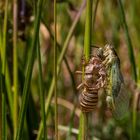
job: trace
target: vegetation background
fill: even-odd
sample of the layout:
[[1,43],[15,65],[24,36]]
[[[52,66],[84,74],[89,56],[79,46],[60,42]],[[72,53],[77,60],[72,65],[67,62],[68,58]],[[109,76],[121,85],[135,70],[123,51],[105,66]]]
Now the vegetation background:
[[[79,106],[78,97],[80,93],[75,89],[81,81],[80,77],[75,74],[75,70],[81,70],[82,66],[81,61],[83,54],[86,14],[86,0],[57,0],[57,9],[54,8],[54,1],[50,0],[12,0],[1,0],[0,3],[0,92],[0,106],[1,110],[0,117],[0,135],[2,140],[22,139],[29,140],[38,139],[36,140],[45,139],[51,140],[55,139],[55,128],[58,122],[58,140],[74,140],[81,139],[82,133],[80,126],[82,122],[81,112]],[[131,96],[129,111],[127,117],[121,121],[116,121],[108,110],[105,103],[100,100],[98,101],[98,105],[96,110],[88,116],[89,125],[88,134],[88,140],[103,140],[140,140],[140,121],[138,121],[140,115],[139,110],[140,112],[140,92],[139,88],[140,84],[140,41],[139,37],[140,31],[140,12],[139,8],[140,2],[139,0],[128,1],[122,0],[116,0],[110,1],[104,0],[95,0],[92,4],[92,9],[91,13],[92,17],[91,40],[91,44],[95,44],[102,47],[107,43],[112,44],[115,48],[121,61],[121,68],[124,78],[127,90]],[[56,106],[56,99],[54,95],[54,88],[57,88],[57,109]],[[54,66],[58,76],[54,77]],[[57,45],[56,53],[54,58],[54,49]],[[58,116],[58,121],[54,117],[56,113]],[[57,64],[53,61],[57,59]],[[57,20],[53,19],[57,16]]]

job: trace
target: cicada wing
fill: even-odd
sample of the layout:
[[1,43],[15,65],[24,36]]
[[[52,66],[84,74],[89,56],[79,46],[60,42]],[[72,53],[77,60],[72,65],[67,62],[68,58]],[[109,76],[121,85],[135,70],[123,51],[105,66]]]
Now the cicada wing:
[[115,109],[112,111],[112,113],[115,118],[115,119],[120,120],[122,119],[128,114],[129,110],[129,106],[130,96],[127,91],[125,86],[122,82],[121,86],[118,96],[114,98]]
[[124,82],[122,74],[120,70],[119,62],[118,58],[114,63],[113,65],[112,63],[111,72],[111,85],[112,95],[114,98],[117,97],[120,91],[122,83],[123,85],[124,83]]

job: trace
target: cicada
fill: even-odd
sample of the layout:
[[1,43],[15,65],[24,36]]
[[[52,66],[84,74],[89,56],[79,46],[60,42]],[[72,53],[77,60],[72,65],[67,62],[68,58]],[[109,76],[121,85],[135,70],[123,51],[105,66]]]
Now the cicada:
[[102,49],[102,48],[99,48],[99,52],[102,50],[103,53],[101,56],[101,53],[97,53],[100,55],[100,58],[102,55],[103,61],[102,63],[105,65],[107,73],[107,84],[105,88],[106,94],[106,99],[107,105],[112,111],[113,116],[117,119],[121,119],[127,114],[129,105],[129,100],[130,98],[128,93],[127,92],[124,82],[122,74],[120,68],[120,60],[114,48],[110,45],[104,45],[106,46]]

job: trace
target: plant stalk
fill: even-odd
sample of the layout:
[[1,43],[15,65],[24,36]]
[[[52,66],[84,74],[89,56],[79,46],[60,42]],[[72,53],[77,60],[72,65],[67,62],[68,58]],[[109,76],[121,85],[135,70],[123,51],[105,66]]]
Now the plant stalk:
[[[86,14],[85,29],[84,44],[84,50],[85,62],[88,62],[90,57],[90,51],[91,39],[92,23],[92,0],[87,0],[86,7]],[[88,138],[88,113],[84,112],[83,111],[81,117],[84,118],[80,120],[82,120],[80,125],[81,133],[83,133],[79,135],[82,137],[78,139],[87,140]],[[84,81],[84,64],[82,69],[83,69],[82,81],[83,79]]]
[[44,88],[43,83],[44,85],[43,80],[42,67],[41,62],[40,47],[40,42],[38,38],[38,44],[39,44],[37,48],[37,54],[38,60],[39,74],[39,88],[40,92],[39,90],[40,94],[39,93],[40,97],[41,109],[41,115],[43,123],[43,139],[45,140],[46,138],[46,126],[45,111],[45,101]]

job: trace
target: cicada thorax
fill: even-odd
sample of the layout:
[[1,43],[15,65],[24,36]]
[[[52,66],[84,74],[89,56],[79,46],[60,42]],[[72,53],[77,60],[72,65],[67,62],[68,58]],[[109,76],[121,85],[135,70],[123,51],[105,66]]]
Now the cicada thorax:
[[107,106],[112,109],[114,109],[115,108],[113,94],[112,89],[114,85],[114,83],[112,81],[112,76],[115,76],[113,75],[112,74],[112,67],[114,67],[114,63],[115,65],[117,60],[118,62],[118,58],[116,53],[112,47],[113,46],[107,45],[102,49],[103,51],[103,52],[102,56],[99,56],[103,58],[103,62],[102,62],[104,65],[106,69],[106,75],[107,73],[106,82],[107,83],[105,87],[104,87],[106,94],[106,98]]
[[85,64],[84,69],[84,77],[82,83],[83,84],[80,84],[79,88],[82,87],[82,90],[79,98],[81,110],[84,112],[88,112],[92,111],[96,108],[98,101],[98,93],[99,89],[103,87],[105,85],[106,79],[106,74],[104,64],[103,66],[101,58],[97,56],[93,56],[89,61],[89,62]]

